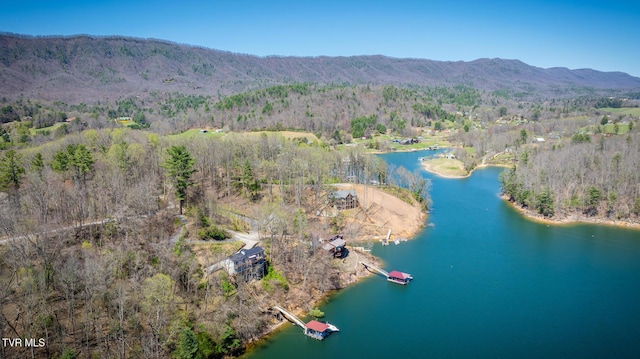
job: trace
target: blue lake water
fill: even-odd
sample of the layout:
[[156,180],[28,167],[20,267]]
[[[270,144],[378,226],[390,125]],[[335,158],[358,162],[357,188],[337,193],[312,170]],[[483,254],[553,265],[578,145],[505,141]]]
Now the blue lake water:
[[[336,294],[322,307],[327,319],[342,330],[321,342],[304,336],[299,328],[289,325],[246,356],[252,358],[443,358],[640,357],[640,231],[597,225],[550,226],[528,220],[499,198],[498,168],[488,168],[477,171],[467,179],[443,179],[425,172],[424,176],[432,180],[431,194],[433,205],[424,230],[413,240],[385,247],[375,244],[372,253],[384,260],[386,270],[395,269],[411,273],[415,279],[407,286],[395,285],[378,276],[373,276]],[[427,152],[381,154],[388,163],[412,170],[419,167],[418,158]]]

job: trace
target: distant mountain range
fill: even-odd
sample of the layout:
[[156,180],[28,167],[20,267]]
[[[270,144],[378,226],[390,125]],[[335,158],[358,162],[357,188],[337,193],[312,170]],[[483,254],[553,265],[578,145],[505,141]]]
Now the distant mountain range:
[[157,40],[119,37],[70,36],[33,37],[2,33],[0,37],[0,94],[7,97],[24,97],[75,102],[92,102],[103,99],[110,100],[132,95],[142,96],[150,92],[177,92],[220,96],[278,84],[309,82],[324,84],[384,84],[415,87],[464,85],[483,90],[505,90],[511,93],[545,97],[595,93],[617,93],[640,90],[640,79],[621,72],[603,72],[590,69],[570,70],[566,68],[544,69],[528,65],[518,60],[480,59],[469,62],[449,62],[420,59],[402,59],[383,56],[317,57],[261,57],[227,52]]

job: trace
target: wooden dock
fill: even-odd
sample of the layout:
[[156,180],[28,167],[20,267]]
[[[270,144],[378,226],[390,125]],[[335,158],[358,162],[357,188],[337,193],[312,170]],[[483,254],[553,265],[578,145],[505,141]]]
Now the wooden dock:
[[369,263],[362,261],[358,262],[363,265],[366,269],[370,269],[373,270],[386,277],[388,277],[389,273]]
[[273,306],[273,309],[277,310],[282,313],[285,317],[293,323],[299,326],[303,329],[305,328],[305,323],[294,315],[281,307],[276,305],[277,306]]
[[390,229],[389,228],[386,238],[381,240],[383,246],[389,245],[389,242],[392,230]]

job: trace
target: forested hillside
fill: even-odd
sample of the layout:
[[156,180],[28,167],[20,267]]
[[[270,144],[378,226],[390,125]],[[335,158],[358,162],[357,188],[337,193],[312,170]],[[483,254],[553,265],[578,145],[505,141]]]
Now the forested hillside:
[[640,79],[621,73],[604,73],[588,69],[572,70],[561,68],[543,69],[527,65],[517,60],[481,59],[469,62],[447,62],[418,59],[400,59],[380,56],[326,57],[259,57],[176,44],[157,40],[116,37],[73,36],[69,37],[33,37],[5,34],[0,36],[0,76],[3,95],[14,99],[20,96],[73,103],[112,100],[125,96],[143,96],[156,91],[215,96],[216,101],[221,96],[282,84],[309,82],[331,85],[385,84],[406,87],[450,87],[460,84],[487,91],[502,90],[530,97],[554,98],[615,91],[640,89]]
[[[591,70],[539,69],[514,60],[482,59],[470,63],[388,58],[380,56],[297,58],[241,55],[154,40],[91,36],[36,38],[0,35],[0,310],[0,332],[3,337],[46,338],[46,347],[2,352],[2,357],[190,357],[215,358],[240,355],[249,341],[265,334],[275,319],[268,307],[277,304],[311,312],[318,298],[357,279],[360,272],[318,250],[318,238],[343,233],[349,238],[374,237],[363,228],[372,222],[369,204],[344,213],[327,208],[337,182],[373,187],[418,211],[429,207],[428,183],[420,173],[387,166],[370,152],[450,147],[448,155],[467,174],[482,165],[507,165],[501,177],[505,197],[532,213],[554,220],[616,221],[640,224],[640,79],[621,73],[603,73]],[[252,230],[268,256],[265,277],[255,281],[207,269],[238,251],[243,244],[228,238]]]
[[[345,228],[346,222],[340,216],[330,221],[317,216],[317,211],[326,206],[328,183],[344,182],[349,177],[365,183],[374,180],[384,184],[399,176],[389,174],[384,163],[355,149],[334,152],[319,142],[293,141],[274,134],[232,135],[221,137],[161,137],[139,130],[119,129],[111,130],[89,130],[22,151],[6,150],[0,158],[2,180],[0,290],[0,330],[4,337],[45,337],[47,347],[36,349],[37,356],[76,355],[83,357],[167,357],[180,352],[193,335],[204,358],[241,354],[245,343],[268,330],[272,316],[264,309],[276,304],[310,310],[315,298],[346,285],[340,274],[343,270],[323,251],[309,251],[311,239],[336,233],[358,234],[357,228]],[[249,217],[264,238],[263,245],[269,253],[269,272],[263,280],[248,283],[220,272],[209,275],[206,268],[238,250],[238,242],[224,241],[228,230],[247,231]],[[421,178],[405,171],[401,180],[425,195]],[[3,352],[4,357],[18,358],[32,355],[28,348]],[[184,206],[185,217],[176,217]]]
[[636,131],[622,136],[612,136],[601,133],[591,135],[586,133],[573,135],[571,142],[543,147],[534,146],[523,149],[519,154],[513,169],[505,171],[501,178],[504,190],[511,200],[526,208],[530,208],[545,217],[578,220],[603,218],[609,220],[639,222],[640,212],[640,137]]

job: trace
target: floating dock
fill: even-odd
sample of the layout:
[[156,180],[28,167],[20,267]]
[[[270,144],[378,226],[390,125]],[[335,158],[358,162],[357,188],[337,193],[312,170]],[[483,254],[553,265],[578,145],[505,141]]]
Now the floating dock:
[[394,270],[394,271],[389,272],[388,277],[387,275],[387,280],[391,282],[404,285],[409,284],[407,283],[413,279],[413,278],[410,274]]
[[391,235],[391,230],[390,228],[387,234],[386,238],[381,240],[383,246],[385,246],[389,244],[390,237]]
[[305,335],[318,340],[322,340],[334,332],[338,332],[339,330],[336,326],[331,324],[327,322],[323,322],[312,320],[305,324],[304,322],[291,313],[287,311],[281,307],[276,305],[272,308],[279,311],[286,318],[296,325],[302,328]]
[[363,265],[366,269],[375,271],[382,275],[386,277],[388,281],[399,284],[405,285],[409,283],[414,278],[410,274],[394,270],[390,272],[387,272],[369,263],[362,261],[358,262]]

